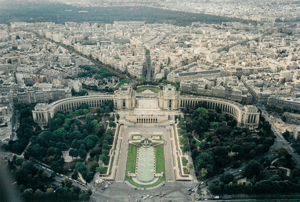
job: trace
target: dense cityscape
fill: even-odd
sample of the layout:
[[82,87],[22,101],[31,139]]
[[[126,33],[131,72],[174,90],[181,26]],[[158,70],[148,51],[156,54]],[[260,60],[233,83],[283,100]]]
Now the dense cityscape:
[[[150,8],[176,12],[165,15],[163,22],[150,23],[144,19],[140,21],[86,22],[67,21],[60,23],[31,20],[14,20],[0,25],[0,123],[1,157],[12,179],[10,183],[15,187],[21,201],[145,201],[252,200],[296,200],[300,198],[300,113],[300,2],[292,0],[244,1],[223,1],[219,0],[193,1],[158,0],[154,1],[139,0],[133,1],[77,1],[53,0],[48,2],[77,8],[79,16],[89,12],[87,8]],[[195,15],[195,19],[209,17],[205,20],[187,20],[183,13]],[[7,196],[7,201],[12,201],[12,197]],[[63,12],[75,12],[70,9]],[[173,19],[166,15],[174,15]]]

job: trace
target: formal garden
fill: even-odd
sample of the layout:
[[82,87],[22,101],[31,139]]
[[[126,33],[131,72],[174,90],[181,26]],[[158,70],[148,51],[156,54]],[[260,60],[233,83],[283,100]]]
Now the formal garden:
[[[155,173],[159,173],[163,172],[164,174],[162,177],[155,178],[154,182],[152,183],[142,183],[138,181],[127,175],[128,171],[130,173],[135,173],[137,166],[138,163],[136,159],[137,159],[137,153],[138,149],[137,146],[131,145],[130,143],[129,147],[127,160],[125,180],[137,187],[147,188],[156,186],[165,181],[165,169],[164,152],[164,147],[165,146],[161,145],[155,147],[155,165],[156,163],[155,170],[156,168]],[[144,158],[141,160],[146,162],[142,164],[147,164],[151,165],[152,164],[146,161],[150,161],[154,159],[149,159],[149,154],[146,155],[148,156],[141,157],[139,158]],[[145,172],[146,171],[147,171],[151,168],[146,168]]]

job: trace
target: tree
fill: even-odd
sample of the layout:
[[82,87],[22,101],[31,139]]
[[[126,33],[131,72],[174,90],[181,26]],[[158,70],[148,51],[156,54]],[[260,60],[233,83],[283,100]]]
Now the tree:
[[81,171],[85,171],[86,169],[84,165],[82,164],[84,163],[78,162],[75,164],[75,169],[74,167],[75,170],[80,172]]
[[17,157],[15,163],[17,166],[21,166],[23,162],[23,158]]
[[81,190],[79,187],[75,186],[72,188],[73,193],[79,194]]
[[36,189],[36,191],[34,193],[34,198],[40,200],[41,200],[41,199],[44,195],[44,191],[43,193],[40,189]]
[[200,118],[201,117],[205,117],[207,115],[208,111],[206,108],[200,107],[196,110]]
[[54,193],[54,189],[52,188],[47,188],[46,193],[47,194],[53,194]]
[[271,130],[271,125],[268,123],[270,122],[264,121],[263,126],[263,130],[267,132],[265,133],[269,133]]
[[199,151],[198,153],[197,149],[193,149],[195,150],[192,150],[191,156],[193,160],[199,155]]
[[56,141],[64,141],[66,137],[67,133],[67,131],[63,129],[58,129],[53,132],[55,142]]
[[234,144],[232,147],[232,152],[241,152],[243,148],[239,145]]
[[78,155],[78,150],[76,149],[72,149],[69,151],[69,155],[73,158],[73,157],[77,157]]
[[108,141],[109,144],[112,144],[113,140],[113,137],[111,135],[107,134],[104,139]]
[[90,195],[86,192],[83,193],[79,195],[79,200],[82,201],[89,201],[90,199]]
[[102,154],[100,157],[100,159],[106,166],[108,163],[108,159],[106,155]]
[[72,181],[69,179],[67,178],[63,181],[62,182],[63,186],[70,188],[72,187]]
[[59,159],[61,160],[55,161],[51,164],[51,168],[54,172],[63,173],[63,166],[64,162],[63,159]]
[[210,183],[208,187],[208,190],[214,195],[222,195],[222,191],[220,186],[215,184],[216,183]]
[[94,172],[88,172],[86,176],[86,182],[88,182],[88,183],[92,181],[94,177]]
[[77,148],[78,146],[78,140],[76,139],[75,138],[72,142],[71,147],[73,148]]
[[67,143],[61,142],[57,142],[56,145],[56,147],[63,151],[66,151],[68,148],[66,144]]
[[88,92],[84,90],[82,90],[78,92],[77,95],[80,96],[84,96],[88,94]]
[[246,177],[250,179],[251,178],[255,175],[258,176],[263,169],[263,166],[258,162],[254,160],[251,160],[245,168],[245,173]]
[[21,199],[22,198],[26,200],[31,200],[29,199],[33,198],[33,196],[34,192],[32,188],[29,188],[25,190],[24,191],[21,195]]
[[111,127],[115,127],[116,126],[115,122],[110,120],[109,123],[110,128]]
[[206,169],[202,168],[200,172],[201,177],[205,177],[207,173],[208,173]]
[[[76,130],[69,135],[69,140],[73,143],[74,140],[79,140],[84,138],[84,136],[79,132],[81,131]],[[71,146],[74,148],[76,147]]]
[[201,116],[196,122],[196,124],[194,126],[195,131],[199,134],[201,134],[201,132],[203,132],[207,131],[207,130],[209,126],[208,122],[203,118]]
[[101,166],[103,167],[98,167],[97,166],[96,171],[101,173],[102,174],[106,173],[107,171],[107,167],[105,167]]
[[80,157],[80,158],[85,159],[87,154],[86,150],[81,149],[80,148],[78,153]]
[[59,149],[54,147],[50,147],[47,151],[47,156],[52,156],[56,155],[57,156],[61,156],[62,155],[62,151]]
[[221,181],[226,184],[228,184],[228,183],[233,181],[234,180],[234,176],[230,173],[226,173],[228,174],[222,175],[220,177],[220,181]]

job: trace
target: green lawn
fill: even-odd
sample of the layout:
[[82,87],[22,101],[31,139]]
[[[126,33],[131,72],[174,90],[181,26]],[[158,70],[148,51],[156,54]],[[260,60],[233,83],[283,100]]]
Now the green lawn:
[[185,174],[190,174],[189,170],[185,167],[183,169]]
[[182,157],[182,162],[183,166],[186,166],[188,162],[188,160],[184,157]]
[[165,172],[165,168],[164,153],[164,145],[160,145],[155,148],[156,166],[156,173],[158,173]]
[[161,91],[161,89],[157,87],[147,86],[141,86],[143,87],[138,87],[136,91],[139,93],[141,93],[146,90],[148,89],[149,90],[154,91],[152,92],[157,93]]
[[186,130],[185,130],[178,128],[178,135],[180,136],[184,134],[185,132],[186,134]]
[[180,144],[182,145],[186,145],[187,143],[187,139],[183,137],[180,137]]
[[135,173],[136,165],[137,149],[137,147],[133,145],[129,145],[128,155],[126,169],[126,173],[127,175],[128,171],[131,173]]

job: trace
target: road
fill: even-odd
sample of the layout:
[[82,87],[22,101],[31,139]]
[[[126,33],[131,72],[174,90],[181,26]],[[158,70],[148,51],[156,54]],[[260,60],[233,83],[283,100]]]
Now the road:
[[147,48],[146,50],[145,56],[146,58],[145,65],[147,66],[146,69],[146,80],[149,81],[150,81],[150,79],[152,75],[151,59],[150,52]]
[[[186,201],[188,202],[193,200],[194,196],[188,194],[188,188],[193,187],[197,183],[189,182],[166,182],[165,185],[160,187],[156,189],[148,190],[136,190],[124,183],[119,183],[115,182],[109,186],[105,191],[100,188],[95,188],[92,190],[94,194],[92,196],[92,202],[112,201],[115,202],[125,202],[123,201],[132,202],[141,199],[141,201],[152,202],[167,202],[171,200],[173,202],[181,202]],[[166,196],[160,197],[163,193],[166,193]],[[147,199],[143,199],[148,195]],[[160,196],[156,196],[157,193]]]
[[281,144],[277,144],[275,149],[278,148],[283,147],[287,150],[289,154],[291,154],[293,160],[296,164],[299,169],[300,167],[300,159],[298,154],[294,152],[294,150],[290,145],[288,141],[284,138],[280,132],[278,132],[272,123],[269,118],[269,114],[268,113],[263,106],[257,106],[261,111],[263,117],[269,122],[271,126],[271,130],[273,131],[274,135],[276,135],[277,139],[281,142]]

